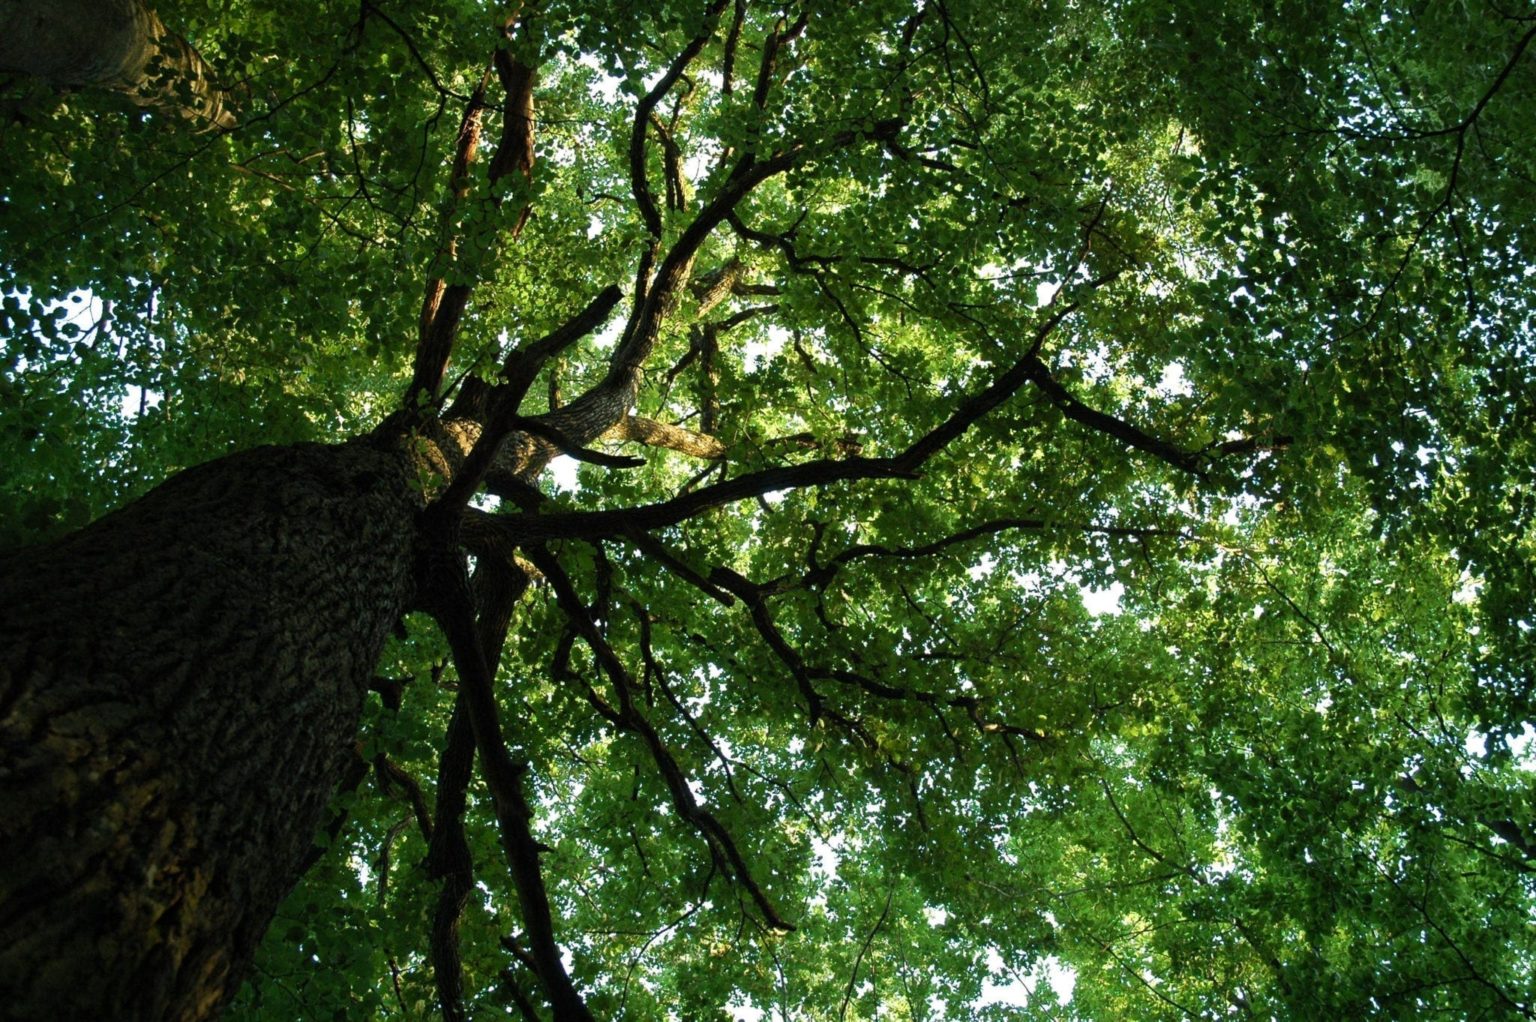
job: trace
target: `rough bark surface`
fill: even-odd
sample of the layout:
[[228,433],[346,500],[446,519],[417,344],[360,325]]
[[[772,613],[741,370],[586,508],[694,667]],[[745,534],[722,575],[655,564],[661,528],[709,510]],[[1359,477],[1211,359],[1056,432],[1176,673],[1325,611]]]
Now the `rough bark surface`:
[[0,0],[0,70],[35,75],[57,85],[103,87],[127,93],[137,104],[170,110],[207,125],[229,128],[236,124],[228,95],[217,84],[211,68],[192,46],[166,28],[155,12],[138,0]]
[[141,500],[62,541],[0,560],[0,1006],[13,1018],[205,1019],[216,1015],[237,987],[258,941],[294,881],[352,749],[363,698],[386,636],[409,600],[425,444],[381,435],[341,445],[259,449],[186,471]]
[[603,439],[638,442],[650,446],[675,450],[693,457],[709,460],[723,458],[727,451],[726,445],[717,438],[680,427],[633,415],[626,415],[602,435]]

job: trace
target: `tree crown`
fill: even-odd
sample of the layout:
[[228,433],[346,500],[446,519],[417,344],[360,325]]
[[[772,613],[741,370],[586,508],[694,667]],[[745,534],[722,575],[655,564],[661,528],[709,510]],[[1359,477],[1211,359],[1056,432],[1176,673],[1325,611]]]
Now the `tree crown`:
[[[556,930],[576,987],[599,1017],[976,1018],[1510,1016],[1532,1012],[1531,592],[1531,137],[1533,16],[1490,4],[925,2],[573,4],[305,4],[181,4],[178,25],[238,97],[237,126],[208,133],[117,96],[8,84],[0,258],[7,276],[0,518],[11,546],[77,526],[189,465],[256,444],[339,440],[398,412],[465,419],[544,447],[522,479],[493,467],[462,528],[478,571],[518,553],[533,576],[495,674],[502,717],[526,786]],[[339,797],[349,821],[274,926],[236,1017],[430,1013],[435,1003],[429,835],[444,826],[435,778],[462,680],[434,623],[413,616],[380,669],[401,688],[372,708],[360,748],[377,779]],[[470,1011],[537,1013],[544,997],[483,781],[463,812],[475,875],[457,952]],[[588,437],[581,412],[618,395],[624,414]],[[573,470],[534,472],[559,449],[586,458]]]

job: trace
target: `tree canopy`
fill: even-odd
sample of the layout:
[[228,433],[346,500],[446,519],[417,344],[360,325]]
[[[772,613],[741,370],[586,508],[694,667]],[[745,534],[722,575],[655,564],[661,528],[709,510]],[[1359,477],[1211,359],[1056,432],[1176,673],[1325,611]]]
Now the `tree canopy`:
[[[488,779],[458,781],[474,748],[454,705],[467,682],[436,622],[412,613],[384,654],[351,776],[305,878],[279,912],[230,1018],[544,1017],[558,999],[533,948],[550,930],[575,989],[596,1017],[706,1019],[1504,1018],[1536,1013],[1536,761],[1532,750],[1536,484],[1536,180],[1536,11],[1517,4],[1286,0],[944,0],[441,3],[190,0],[158,11],[222,79],[236,123],[213,129],[110,91],[69,91],[18,75],[0,83],[0,242],[5,326],[0,401],[0,543],[42,543],[138,497],[179,470],[257,445],[341,441],[397,412],[472,407],[492,386],[521,388],[502,429],[576,456],[478,493],[461,526],[475,570],[526,581],[493,673],[501,726],[526,792],[547,901],[540,909],[508,867]],[[591,441],[535,423],[629,371],[631,412]],[[448,875],[442,855],[457,832],[474,871]]]

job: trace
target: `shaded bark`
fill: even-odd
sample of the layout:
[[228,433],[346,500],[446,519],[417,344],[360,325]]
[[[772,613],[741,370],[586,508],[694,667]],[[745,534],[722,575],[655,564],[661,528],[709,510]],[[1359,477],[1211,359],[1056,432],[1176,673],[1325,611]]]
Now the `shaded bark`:
[[33,75],[60,86],[99,87],[124,92],[137,104],[172,111],[206,126],[233,127],[235,119],[227,93],[217,84],[211,68],[191,45],[167,29],[154,11],[138,0],[0,0],[0,70]]
[[350,761],[362,703],[385,639],[412,597],[423,474],[451,475],[463,450],[393,428],[341,445],[258,449],[189,469],[136,503],[57,543],[0,560],[0,1004],[15,1018],[205,1019],[216,1015],[237,988],[278,904],[295,882],[335,786]]

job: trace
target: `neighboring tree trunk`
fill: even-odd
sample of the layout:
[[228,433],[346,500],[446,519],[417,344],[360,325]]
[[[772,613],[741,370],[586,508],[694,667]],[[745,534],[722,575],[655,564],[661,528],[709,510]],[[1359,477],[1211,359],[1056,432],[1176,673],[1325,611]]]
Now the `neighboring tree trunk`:
[[0,71],[30,74],[62,86],[103,87],[125,92],[139,105],[169,110],[205,125],[229,128],[236,124],[227,94],[215,82],[211,68],[186,41],[168,31],[155,13],[138,0],[0,0]]
[[290,890],[352,751],[363,699],[386,637],[410,600],[424,468],[448,475],[455,455],[400,431],[383,431],[342,445],[263,448],[190,469],[128,507],[59,542],[0,559],[0,1015],[21,1019],[193,1020],[215,1016],[235,991],[279,902]]

